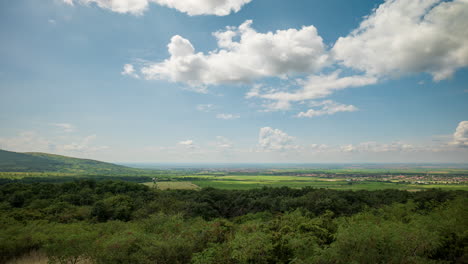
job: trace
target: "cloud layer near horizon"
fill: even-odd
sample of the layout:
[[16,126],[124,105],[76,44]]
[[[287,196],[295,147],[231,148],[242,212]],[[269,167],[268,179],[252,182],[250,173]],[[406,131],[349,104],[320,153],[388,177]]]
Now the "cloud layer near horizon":
[[[180,141],[168,146],[149,147],[142,149],[133,149],[129,151],[134,155],[143,152],[159,153],[163,157],[169,155],[183,155],[187,160],[194,156],[213,155],[218,156],[222,153],[228,155],[229,159],[234,157],[241,161],[247,161],[245,157],[260,157],[264,155],[271,157],[276,155],[283,160],[292,157],[305,161],[311,155],[332,155],[329,157],[344,157],[348,155],[374,155],[413,153],[425,153],[431,155],[449,153],[456,153],[463,156],[468,149],[468,121],[460,121],[453,135],[442,142],[434,144],[423,144],[415,142],[405,142],[397,141],[388,143],[372,141],[353,144],[331,145],[315,143],[298,144],[299,139],[280,129],[269,127],[263,127],[258,130],[257,144],[242,148],[236,147],[236,143],[225,137],[218,136],[208,144],[196,144],[194,140],[190,139]],[[93,135],[82,137],[70,135],[66,133],[63,135],[68,135],[59,142],[50,138],[45,137],[33,131],[19,133],[17,136],[6,138],[0,137],[0,149],[23,152],[35,151],[44,152],[88,158],[101,154],[108,155],[116,151],[114,148],[95,144],[97,137]],[[61,128],[54,125],[50,125],[56,130]],[[251,139],[256,138],[253,133]]]

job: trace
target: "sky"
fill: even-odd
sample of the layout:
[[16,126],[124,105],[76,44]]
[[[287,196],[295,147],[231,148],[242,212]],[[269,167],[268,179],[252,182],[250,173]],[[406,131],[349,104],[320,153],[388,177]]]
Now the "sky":
[[45,152],[112,162],[193,163],[278,163],[419,162],[468,163],[468,0],[327,0],[216,0],[17,0],[0,2],[0,149],[22,152]]

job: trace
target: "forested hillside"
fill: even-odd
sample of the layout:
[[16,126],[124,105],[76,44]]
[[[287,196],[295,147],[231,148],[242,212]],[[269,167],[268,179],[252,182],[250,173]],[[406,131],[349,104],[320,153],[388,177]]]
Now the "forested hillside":
[[20,153],[0,150],[0,172],[54,172],[80,174],[85,174],[89,175],[96,174],[102,175],[111,174],[134,174],[142,170],[135,169],[119,165],[98,161],[86,159],[82,159],[63,156],[44,153]]
[[75,263],[76,259],[97,263],[317,263],[466,263],[468,236],[467,192],[432,190],[417,192],[393,190],[369,191],[341,191],[309,188],[291,189],[286,187],[245,190],[222,190],[207,188],[199,191],[187,190],[160,191],[140,184],[122,182],[85,180],[70,183],[56,184],[39,183],[35,184],[9,183],[0,186],[0,262],[12,261],[31,252],[42,255],[52,263]]

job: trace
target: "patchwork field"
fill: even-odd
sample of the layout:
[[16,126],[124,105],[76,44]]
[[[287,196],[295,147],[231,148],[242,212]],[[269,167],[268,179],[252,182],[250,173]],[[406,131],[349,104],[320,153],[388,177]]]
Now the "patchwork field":
[[221,189],[249,189],[267,187],[280,187],[285,186],[293,188],[309,187],[318,188],[350,190],[368,190],[395,189],[415,191],[433,188],[437,188],[453,190],[468,190],[468,184],[416,184],[385,181],[370,180],[352,181],[348,178],[326,178],[310,176],[284,176],[262,175],[207,175],[209,174],[201,175],[197,174],[193,175],[176,176],[170,177],[177,182],[160,182],[161,188],[172,189],[197,189],[191,186],[220,188]]

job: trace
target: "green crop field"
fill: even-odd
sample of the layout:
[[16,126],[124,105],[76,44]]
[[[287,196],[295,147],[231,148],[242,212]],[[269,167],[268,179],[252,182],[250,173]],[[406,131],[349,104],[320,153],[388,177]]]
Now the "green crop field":
[[[416,184],[366,180],[349,182],[346,178],[327,178],[308,176],[286,176],[264,175],[210,175],[206,174],[202,175],[197,174],[193,175],[175,176],[172,179],[191,183],[203,188],[208,187],[224,189],[249,189],[267,187],[280,187],[284,186],[294,188],[310,187],[343,190],[370,190],[393,189],[408,190],[415,191],[433,188],[438,188],[452,190],[468,190],[468,184]],[[174,186],[173,189],[178,189],[174,183],[170,183]]]

